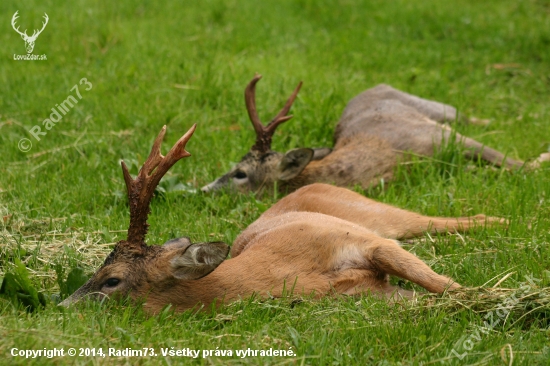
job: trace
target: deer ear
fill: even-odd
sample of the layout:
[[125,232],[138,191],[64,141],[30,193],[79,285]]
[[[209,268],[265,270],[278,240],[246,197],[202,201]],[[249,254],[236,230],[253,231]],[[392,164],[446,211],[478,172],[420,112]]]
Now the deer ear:
[[313,149],[314,153],[312,159],[313,160],[320,160],[324,158],[332,152],[332,149],[330,148],[315,148]]
[[176,250],[170,261],[170,268],[173,276],[178,279],[189,280],[195,280],[203,277],[210,273],[224,261],[228,254],[229,250],[229,246],[222,242],[211,242],[209,243],[195,243],[181,250]]
[[172,239],[168,241],[163,244],[164,249],[181,248],[186,248],[192,244],[190,238],[186,237],[179,237],[181,238]]
[[291,179],[295,177],[303,171],[305,167],[309,164],[313,157],[314,153],[313,149],[307,148],[299,148],[288,151],[283,157],[279,165],[279,173],[278,180],[287,180]]

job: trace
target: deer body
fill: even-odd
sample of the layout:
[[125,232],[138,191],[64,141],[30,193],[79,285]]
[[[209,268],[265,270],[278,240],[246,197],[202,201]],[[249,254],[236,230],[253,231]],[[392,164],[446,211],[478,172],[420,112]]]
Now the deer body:
[[282,296],[286,294],[324,296],[341,293],[350,295],[371,292],[390,298],[397,296],[413,296],[413,293],[388,284],[389,275],[395,275],[411,281],[430,291],[439,293],[461,287],[449,278],[436,273],[419,259],[399,246],[395,239],[417,237],[425,233],[467,231],[483,223],[506,223],[501,220],[480,215],[470,218],[444,218],[424,216],[371,200],[346,189],[320,183],[304,186],[276,203],[238,236],[231,249],[232,259],[225,260],[230,247],[221,242],[193,243],[186,237],[171,240],[161,246],[147,246],[145,242],[149,204],[155,188],[164,174],[180,159],[190,155],[184,148],[194,131],[195,125],[174,146],[165,157],[160,152],[160,144],[165,132],[165,127],[155,141],[151,153],[134,180],[123,162],[122,166],[130,203],[130,223],[127,239],[118,242],[114,249],[90,280],[61,304],[66,306],[85,297],[95,299],[108,297],[127,296],[136,300],[144,300],[144,306],[150,313],[156,313],[169,304],[178,311],[224,304],[254,294],[262,298]]
[[[359,185],[365,189],[377,185],[382,180],[391,180],[396,165],[409,158],[409,153],[422,156],[432,156],[436,148],[454,138],[457,143],[464,146],[463,154],[469,159],[479,158],[497,166],[516,168],[523,166],[524,162],[506,158],[503,154],[472,139],[461,135],[440,122],[457,120],[458,114],[454,107],[414,96],[382,84],[363,92],[350,101],[343,112],[334,134],[335,145],[333,149],[322,149],[326,152],[318,157],[316,150],[306,148],[289,150],[285,155],[271,150],[271,138],[277,126],[291,118],[287,114],[300,86],[295,91],[279,114],[264,128],[260,121],[255,108],[255,85],[262,76],[256,75],[245,90],[245,99],[249,115],[257,135],[256,143],[248,154],[228,173],[202,188],[206,192],[225,187],[233,187],[243,191],[260,191],[273,188],[275,181],[279,190],[289,192],[307,184],[322,182],[345,187]],[[536,163],[550,159],[550,154],[546,153]]]
[[410,151],[418,155],[431,156],[434,152],[434,147],[438,147],[454,135],[457,143],[463,143],[465,155],[470,158],[478,157],[494,165],[512,168],[523,166],[523,162],[507,158],[503,154],[476,141],[452,131],[451,127],[440,123],[447,121],[455,121],[458,117],[455,107],[423,99],[397,90],[387,85],[381,84],[362,93],[351,100],[346,107],[336,128],[334,136],[336,142],[345,137],[361,139],[360,134],[367,134],[381,139],[390,143],[391,147],[399,153]]

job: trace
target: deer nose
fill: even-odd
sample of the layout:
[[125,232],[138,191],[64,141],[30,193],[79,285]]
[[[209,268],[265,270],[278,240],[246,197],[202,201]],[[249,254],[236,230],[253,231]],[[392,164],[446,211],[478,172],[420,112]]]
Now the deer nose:
[[212,190],[212,186],[214,182],[212,183],[211,183],[202,187],[201,190],[201,191],[206,193],[211,191]]
[[206,193],[209,192],[215,191],[224,186],[224,185],[222,182],[220,185],[220,179],[216,179],[216,180],[206,185],[201,188],[201,191]]

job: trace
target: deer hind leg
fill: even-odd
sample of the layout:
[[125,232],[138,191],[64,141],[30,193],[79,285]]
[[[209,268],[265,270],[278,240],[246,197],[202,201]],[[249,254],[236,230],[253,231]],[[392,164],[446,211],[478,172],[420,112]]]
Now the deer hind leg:
[[386,273],[371,273],[365,274],[364,269],[347,269],[339,273],[339,279],[330,283],[336,293],[350,295],[368,294],[392,300],[398,300],[402,298],[407,298],[412,299],[415,295],[414,291],[404,289],[397,286],[394,286],[389,283],[389,275]]
[[442,217],[435,217],[425,216],[409,212],[407,212],[410,216],[401,222],[398,230],[390,233],[386,237],[398,239],[408,239],[421,236],[425,233],[435,234],[438,233],[448,233],[452,234],[456,233],[465,232],[487,225],[495,225],[508,226],[508,220],[496,217],[492,217],[481,214],[469,217],[458,217],[454,218]]
[[377,295],[382,295],[392,300],[397,300],[402,297],[410,298],[414,297],[414,292],[402,289],[389,283],[389,275],[393,275],[410,281],[433,293],[441,293],[448,289],[456,289],[461,286],[448,277],[437,274],[421,260],[398,245],[396,241],[382,238],[371,233],[366,235],[357,232],[358,236],[347,235],[346,246],[336,251],[337,255],[333,265],[337,270],[337,280],[333,282],[334,289],[339,293],[351,295],[361,293],[371,293]]
[[[448,277],[437,274],[427,265],[421,260],[412,254],[406,251],[393,241],[389,240],[385,240],[375,247],[368,250],[370,259],[375,267],[382,272],[402,278],[421,286],[430,292],[441,293],[448,289],[451,290],[462,287]],[[386,291],[389,296],[391,294]]]

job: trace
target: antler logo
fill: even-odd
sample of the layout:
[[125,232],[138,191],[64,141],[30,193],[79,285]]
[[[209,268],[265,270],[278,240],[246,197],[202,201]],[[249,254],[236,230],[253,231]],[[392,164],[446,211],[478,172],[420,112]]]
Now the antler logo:
[[28,54],[32,53],[34,48],[36,39],[44,29],[48,23],[49,18],[46,12],[44,16],[45,21],[43,24],[42,29],[38,30],[34,30],[33,34],[30,36],[27,35],[27,29],[23,32],[20,31],[18,25],[16,28],[16,21],[18,17],[18,10],[13,16],[11,23],[14,30],[19,34],[20,34],[25,43],[25,46]]

